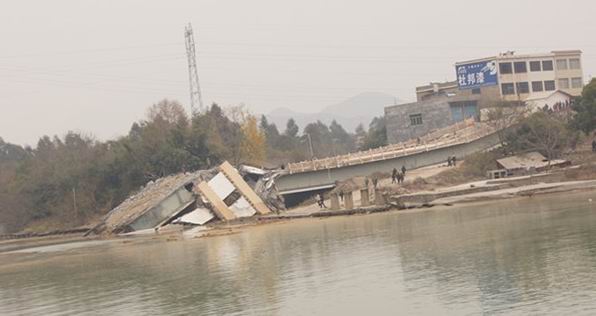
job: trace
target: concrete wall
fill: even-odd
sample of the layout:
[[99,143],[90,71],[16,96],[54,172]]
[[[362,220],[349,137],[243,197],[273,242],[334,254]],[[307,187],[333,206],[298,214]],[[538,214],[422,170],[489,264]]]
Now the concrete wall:
[[435,164],[445,162],[448,156],[455,156],[460,159],[470,154],[490,148],[500,143],[496,133],[483,138],[467,143],[402,157],[391,159],[349,166],[333,169],[328,169],[302,173],[290,174],[282,176],[275,182],[280,192],[290,190],[332,184],[336,181],[343,181],[358,176],[366,176],[378,171],[383,172],[389,172],[394,168],[401,168],[402,164],[408,169],[412,169]]
[[[447,96],[442,98],[435,98],[424,101],[385,107],[385,119],[387,131],[388,144],[393,144],[422,136],[434,130],[446,127],[455,123],[452,118]],[[422,125],[412,125],[409,117],[414,114],[422,114]]]

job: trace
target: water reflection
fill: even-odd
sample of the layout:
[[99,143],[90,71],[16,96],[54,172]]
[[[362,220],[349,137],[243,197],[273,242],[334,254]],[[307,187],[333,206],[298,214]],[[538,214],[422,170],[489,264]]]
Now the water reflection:
[[149,240],[141,244],[110,243],[76,251],[30,255],[26,260],[0,254],[0,314],[76,315],[89,313],[123,315],[160,314],[247,314],[264,315],[345,314],[350,315],[373,314],[499,314],[558,313],[593,314],[596,310],[596,232],[596,210],[587,201],[592,192],[565,196],[533,198],[489,204],[431,210],[422,212],[394,213],[305,221],[252,228],[235,235],[184,241]]

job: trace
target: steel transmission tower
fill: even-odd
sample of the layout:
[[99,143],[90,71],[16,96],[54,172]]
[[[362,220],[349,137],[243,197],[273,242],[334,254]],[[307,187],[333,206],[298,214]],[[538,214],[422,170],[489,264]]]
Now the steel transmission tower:
[[201,112],[204,110],[201,93],[199,82],[196,62],[195,45],[193,31],[190,22],[185,28],[185,37],[186,51],[188,62],[190,92],[191,110],[191,114],[195,114],[195,111]]

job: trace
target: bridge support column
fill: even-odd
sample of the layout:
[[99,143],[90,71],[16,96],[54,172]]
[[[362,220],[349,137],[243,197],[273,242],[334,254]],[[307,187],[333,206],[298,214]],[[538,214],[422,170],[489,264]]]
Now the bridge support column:
[[375,190],[375,204],[378,206],[382,206],[386,204],[385,201],[384,197],[381,190],[377,188]]
[[361,189],[360,192],[361,202],[361,206],[365,207],[370,205],[369,192],[368,188],[364,189]]
[[340,208],[339,197],[337,193],[332,193],[330,196],[330,209],[333,210],[339,210]]
[[345,209],[353,209],[354,207],[353,197],[353,193],[351,191],[344,194],[344,205]]

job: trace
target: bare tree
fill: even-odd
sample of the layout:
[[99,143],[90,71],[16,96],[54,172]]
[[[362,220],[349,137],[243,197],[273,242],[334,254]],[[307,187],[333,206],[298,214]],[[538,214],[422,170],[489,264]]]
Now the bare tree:
[[516,149],[525,151],[532,150],[536,150],[545,154],[549,161],[557,157],[562,151],[568,145],[572,135],[563,122],[555,116],[542,112],[537,112],[532,115],[522,122],[515,132],[508,137],[508,142],[510,146]]
[[237,128],[231,129],[229,137],[231,148],[230,147],[231,158],[233,164],[239,164],[242,160],[242,155],[244,139],[245,137],[242,128],[245,124],[250,115],[244,104],[239,104],[241,105],[227,107],[225,110],[226,115],[232,123],[236,125]]
[[520,105],[516,103],[506,102],[499,102],[492,107],[488,108],[486,114],[486,123],[496,131],[501,147],[505,149],[507,136],[507,132],[509,128],[518,124],[528,116],[530,112],[528,108],[524,105]]

